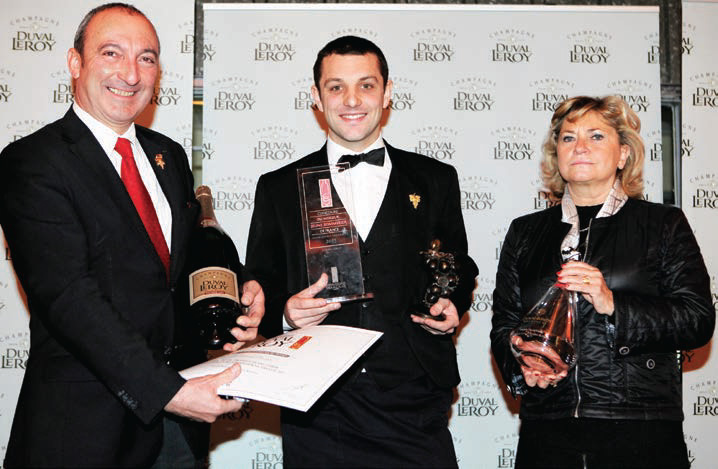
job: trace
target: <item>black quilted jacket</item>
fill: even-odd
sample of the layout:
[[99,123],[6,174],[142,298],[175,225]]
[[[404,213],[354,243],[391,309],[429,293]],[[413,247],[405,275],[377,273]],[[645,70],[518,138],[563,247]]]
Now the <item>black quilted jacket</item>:
[[593,220],[585,262],[599,268],[613,293],[615,310],[613,316],[600,315],[579,293],[579,312],[576,325],[577,365],[554,389],[527,388],[509,346],[508,335],[554,281],[561,265],[560,244],[571,226],[562,222],[560,205],[512,221],[501,252],[494,294],[491,338],[493,354],[505,381],[514,394],[523,394],[519,417],[529,419],[551,419],[571,417],[682,420],[680,350],[694,349],[708,343],[713,333],[716,314],[711,300],[708,274],[696,240],[684,215],[678,208],[631,199],[613,216]]

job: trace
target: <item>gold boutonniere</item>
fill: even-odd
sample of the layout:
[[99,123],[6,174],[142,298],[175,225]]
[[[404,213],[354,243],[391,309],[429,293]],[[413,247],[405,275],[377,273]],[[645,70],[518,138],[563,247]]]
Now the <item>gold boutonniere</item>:
[[409,199],[415,209],[417,209],[421,199],[420,195],[416,194],[409,194]]
[[157,153],[154,158],[155,164],[163,170],[165,169],[165,163],[163,157],[164,156],[160,153]]

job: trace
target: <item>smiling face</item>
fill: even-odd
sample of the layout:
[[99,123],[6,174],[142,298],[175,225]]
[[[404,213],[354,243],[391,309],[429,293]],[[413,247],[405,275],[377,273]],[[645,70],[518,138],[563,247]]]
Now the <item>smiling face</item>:
[[355,55],[345,55],[331,54],[324,58],[321,65],[320,90],[316,86],[312,86],[312,93],[315,103],[324,114],[329,128],[328,135],[334,142],[355,151],[362,151],[374,142],[381,133],[380,125],[383,109],[387,107],[391,96],[392,84],[390,80],[384,86],[377,57],[373,54]]
[[83,51],[72,49],[68,52],[68,67],[75,82],[75,101],[84,110],[119,134],[124,133],[134,120],[146,107],[152,96],[159,69],[159,42],[154,29],[150,22],[141,15],[128,12],[121,8],[112,8],[97,13],[88,24]]
[[607,195],[614,183],[618,169],[623,169],[630,152],[628,145],[621,145],[618,132],[595,112],[591,111],[571,122],[567,119],[563,122],[558,136],[556,150],[558,158],[558,168],[561,175],[571,189],[573,196],[575,190],[580,190],[585,194],[602,194]]

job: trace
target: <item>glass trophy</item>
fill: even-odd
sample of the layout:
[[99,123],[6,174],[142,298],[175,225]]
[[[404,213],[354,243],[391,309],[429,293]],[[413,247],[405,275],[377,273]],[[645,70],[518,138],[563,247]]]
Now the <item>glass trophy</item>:
[[549,374],[559,374],[567,371],[575,365],[576,357],[574,340],[578,298],[576,292],[569,291],[559,284],[555,284],[548,289],[540,300],[528,313],[517,328],[512,331],[510,341],[512,352],[520,364],[530,369]]
[[[350,170],[348,163],[342,163],[335,166],[325,166],[297,169],[302,223],[309,285],[315,283],[324,272],[329,276],[328,285],[315,297],[324,298],[332,302],[344,302],[372,298],[374,294],[365,292],[363,278],[358,235],[352,222],[348,209],[352,209]],[[342,183],[342,187],[347,188],[347,196],[341,199],[334,188],[333,179]]]

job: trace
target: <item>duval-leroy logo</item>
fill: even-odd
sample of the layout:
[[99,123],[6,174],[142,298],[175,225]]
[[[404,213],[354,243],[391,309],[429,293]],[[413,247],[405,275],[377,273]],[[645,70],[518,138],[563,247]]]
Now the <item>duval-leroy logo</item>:
[[293,60],[296,54],[298,40],[299,34],[293,30],[285,27],[265,27],[250,34],[256,41],[253,53],[253,60],[261,62],[288,62]]
[[494,251],[494,259],[498,261],[500,257],[501,251],[504,243],[505,237],[508,231],[508,225],[501,225],[493,228],[490,232],[492,243],[495,246]]
[[[195,48],[194,21],[186,21],[178,24],[182,36],[178,46],[181,54],[194,54]],[[215,31],[209,29],[205,29],[201,39],[197,42],[202,44],[202,61],[214,61],[216,54],[216,43],[220,35]]]
[[460,179],[461,197],[461,202],[462,210],[466,212],[478,212],[495,209],[496,193],[497,181],[493,178],[486,176],[468,176]]
[[59,21],[51,17],[38,15],[29,15],[23,17],[17,18],[10,21],[10,30],[12,35],[11,42],[13,51],[20,51],[30,53],[37,53],[52,52],[57,40],[56,32],[59,25]]
[[415,62],[451,62],[455,57],[455,48],[454,43],[456,39],[456,33],[447,29],[430,27],[411,32],[410,37],[413,42],[412,59]]
[[6,128],[10,135],[10,142],[13,142],[32,133],[47,124],[48,122],[34,119],[25,119],[7,123]]
[[292,109],[300,111],[312,110],[313,100],[310,89],[314,83],[312,76],[294,80],[290,84],[294,92],[293,91]]
[[188,20],[178,23],[177,28],[179,29],[181,36],[179,43],[179,52],[182,54],[194,54],[194,20]]
[[66,105],[74,102],[74,94],[72,84],[72,79],[67,69],[63,68],[50,73],[50,77],[52,85],[51,92],[52,96],[51,103]]
[[190,159],[193,153],[193,139],[192,137],[193,133],[192,124],[188,123],[183,124],[179,125],[175,128],[175,135],[178,136],[177,139],[178,143],[180,143]]
[[656,182],[650,179],[646,178],[643,182],[643,192],[642,199],[648,201],[656,201],[654,196],[651,194],[654,194],[657,188]]
[[694,416],[711,417],[718,416],[718,381],[712,379],[700,382],[689,386],[690,393],[688,402],[692,403],[690,414]]
[[532,186],[535,190],[532,202],[532,207],[534,211],[543,210],[554,206],[560,204],[561,200],[562,199],[554,197],[550,191],[545,186],[542,180],[540,178],[532,181]]
[[478,112],[491,111],[495,103],[495,94],[496,82],[490,79],[482,77],[467,77],[452,81],[450,85],[455,91],[453,102],[453,110],[458,111],[469,111]]
[[493,42],[493,47],[491,51],[491,60],[494,62],[517,63],[529,63],[533,53],[531,46],[534,37],[533,33],[523,30],[511,28],[503,28],[493,32],[488,36]]
[[718,209],[718,175],[715,173],[703,173],[689,178],[689,183],[693,194],[689,202],[691,207],[695,208],[714,209]]
[[688,56],[692,55],[695,46],[694,41],[696,26],[690,23],[683,22],[682,27],[682,38],[681,45],[682,55]]
[[0,336],[0,369],[6,369],[25,370],[27,360],[29,353],[29,333],[28,331],[10,333],[6,332]]
[[256,100],[256,89],[259,84],[257,81],[249,78],[236,76],[231,76],[212,81],[211,86],[216,90],[211,103],[212,109],[220,111],[232,111],[236,112],[249,111],[253,110]]
[[659,39],[660,37],[658,32],[655,32],[644,36],[644,40],[646,41],[647,52],[646,53],[647,59],[646,63],[651,64],[659,64],[660,54],[660,46]]
[[254,205],[254,195],[256,183],[254,179],[238,176],[227,176],[208,181],[207,184],[212,188],[213,194],[213,205],[215,210],[220,211],[243,211],[251,213]]
[[655,85],[642,80],[626,79],[608,81],[607,87],[613,94],[621,96],[634,112],[643,113],[647,112],[651,103],[649,99],[649,95],[652,91]]
[[369,40],[374,41],[378,38],[378,34],[375,30],[363,27],[347,26],[334,31],[330,36],[332,39],[341,37],[349,35],[362,37]]
[[429,125],[413,130],[411,133],[415,140],[414,152],[442,161],[450,161],[455,159],[456,151],[455,140],[458,134],[456,130],[447,126],[435,125]]
[[244,404],[240,410],[233,412],[226,413],[219,416],[218,423],[223,421],[234,422],[244,420],[250,420],[251,416],[254,411],[254,405],[251,401]]
[[185,76],[179,73],[167,70],[163,70],[158,80],[159,85],[155,87],[151,103],[160,107],[177,106],[178,103],[181,97],[181,90],[185,81]]
[[648,162],[662,162],[662,133],[660,129],[655,129],[647,132],[644,140],[645,142],[645,157]]
[[591,30],[584,30],[568,33],[567,38],[570,44],[569,59],[569,63],[596,64],[606,64],[611,55],[608,45],[612,38],[610,34],[601,31]]
[[474,298],[471,307],[470,306],[472,312],[481,313],[491,312],[493,301],[493,291],[495,287],[495,278],[482,276],[477,278],[477,287],[475,291]]
[[693,158],[698,155],[695,151],[695,145],[696,127],[688,123],[683,123],[681,130],[681,157],[688,159]]
[[293,159],[296,153],[295,142],[298,135],[298,131],[294,129],[282,126],[266,126],[252,131],[251,134],[257,139],[253,151],[253,159],[260,160],[288,161]]
[[3,67],[0,67],[0,104],[9,102],[12,96],[15,89],[14,84],[16,73],[13,71]]
[[514,161],[529,161],[535,159],[536,153],[536,148],[535,144],[536,132],[531,129],[515,125],[505,125],[492,131],[491,134],[494,139],[493,156],[493,160]]
[[496,456],[496,469],[510,469],[514,468],[516,456],[516,451],[518,444],[518,434],[514,432],[515,433],[508,433],[496,436],[493,440],[494,448]]
[[213,30],[205,29],[203,38],[202,55],[203,61],[214,61],[217,57],[217,53],[216,44],[219,40],[219,33]]
[[250,441],[248,445],[251,461],[251,469],[281,469],[283,466],[283,459],[281,438],[273,435],[267,435]]
[[702,72],[689,77],[689,89],[691,93],[691,104],[696,108],[701,108],[714,109],[718,108],[718,72]]
[[700,447],[698,439],[695,434],[689,433],[684,433],[684,440],[687,446],[688,458],[690,467],[703,467],[696,462],[698,461],[697,455],[700,451],[699,452]]
[[216,156],[215,145],[218,135],[218,131],[215,129],[210,127],[204,126],[202,136],[203,136],[201,148],[203,160],[212,160]]
[[574,94],[575,83],[564,79],[547,77],[529,82],[529,86],[532,91],[532,96],[530,105],[532,111],[536,111],[543,112],[547,111],[553,113],[560,104]]
[[497,383],[493,380],[477,380],[462,382],[458,387],[458,399],[455,404],[455,415],[460,418],[489,418],[498,415],[502,400],[501,392]]
[[395,77],[392,79],[393,83],[393,88],[390,106],[392,111],[411,111],[414,107],[416,103],[416,90],[418,83],[417,81],[403,77]]

